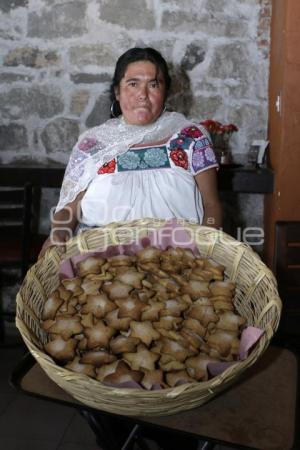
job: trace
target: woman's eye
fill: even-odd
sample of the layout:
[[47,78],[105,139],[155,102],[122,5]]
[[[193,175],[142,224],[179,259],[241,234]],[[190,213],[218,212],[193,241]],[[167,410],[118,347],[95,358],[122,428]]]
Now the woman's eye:
[[137,83],[133,81],[129,83],[129,86],[134,87],[138,86],[137,85]]
[[152,82],[151,81],[150,87],[153,88],[158,88],[159,87],[159,83],[156,81]]

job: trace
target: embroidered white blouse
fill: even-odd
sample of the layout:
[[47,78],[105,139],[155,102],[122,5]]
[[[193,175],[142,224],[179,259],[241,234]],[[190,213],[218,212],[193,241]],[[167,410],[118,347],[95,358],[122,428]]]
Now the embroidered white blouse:
[[198,223],[202,223],[203,215],[203,207],[200,193],[193,177],[203,171],[218,166],[210,139],[202,127],[190,126],[176,133],[164,144],[134,147],[98,168],[96,177],[90,183],[81,201],[82,218],[79,229],[107,224],[111,222],[133,220],[147,217],[164,219],[181,218]]

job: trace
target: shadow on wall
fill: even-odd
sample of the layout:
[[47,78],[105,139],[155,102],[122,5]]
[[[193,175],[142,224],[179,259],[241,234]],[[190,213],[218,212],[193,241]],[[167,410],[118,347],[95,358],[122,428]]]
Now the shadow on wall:
[[170,74],[172,81],[170,92],[167,101],[167,109],[176,111],[188,116],[190,112],[193,101],[193,94],[191,88],[191,82],[189,77],[186,71],[182,66],[178,65],[169,64],[169,68]]
[[247,194],[221,191],[220,194],[221,201],[223,208],[223,228],[224,232],[230,235],[234,238],[251,246],[252,249],[262,257],[264,249],[263,209],[263,200],[264,196],[260,194]]

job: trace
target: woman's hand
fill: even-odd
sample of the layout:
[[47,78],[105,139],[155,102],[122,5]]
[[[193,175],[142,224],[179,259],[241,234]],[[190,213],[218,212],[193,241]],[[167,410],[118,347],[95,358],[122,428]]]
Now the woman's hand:
[[44,243],[38,256],[38,259],[42,258],[45,254],[48,249],[49,248],[53,246],[57,246],[61,249],[61,253],[65,251],[65,244],[69,237],[69,235],[67,232],[59,231],[53,231],[55,232],[51,232],[50,236],[48,237]]
[[73,237],[75,229],[78,223],[78,219],[80,211],[80,206],[81,200],[84,195],[86,191],[81,191],[77,196],[74,201],[68,204],[62,209],[54,214],[51,225],[51,233],[47,240],[45,241],[39,254],[38,259],[44,256],[48,248],[52,246],[57,246],[60,248],[61,252],[65,251],[65,244],[67,240]]

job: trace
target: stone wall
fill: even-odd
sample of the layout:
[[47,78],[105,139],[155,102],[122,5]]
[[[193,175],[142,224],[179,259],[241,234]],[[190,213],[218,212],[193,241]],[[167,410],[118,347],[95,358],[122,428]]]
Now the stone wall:
[[[173,85],[168,106],[196,119],[214,118],[223,122],[234,122],[240,129],[231,140],[233,157],[236,162],[246,161],[249,144],[253,139],[266,138],[267,130],[269,51],[269,31],[271,11],[271,0],[49,0],[0,0],[0,41],[1,45],[0,94],[0,161],[5,162],[20,159],[66,162],[79,133],[106,120],[109,116],[110,105],[108,91],[115,62],[119,55],[132,46],[145,45],[159,49],[169,62],[173,79]],[[262,198],[257,198],[258,216],[262,214]]]

